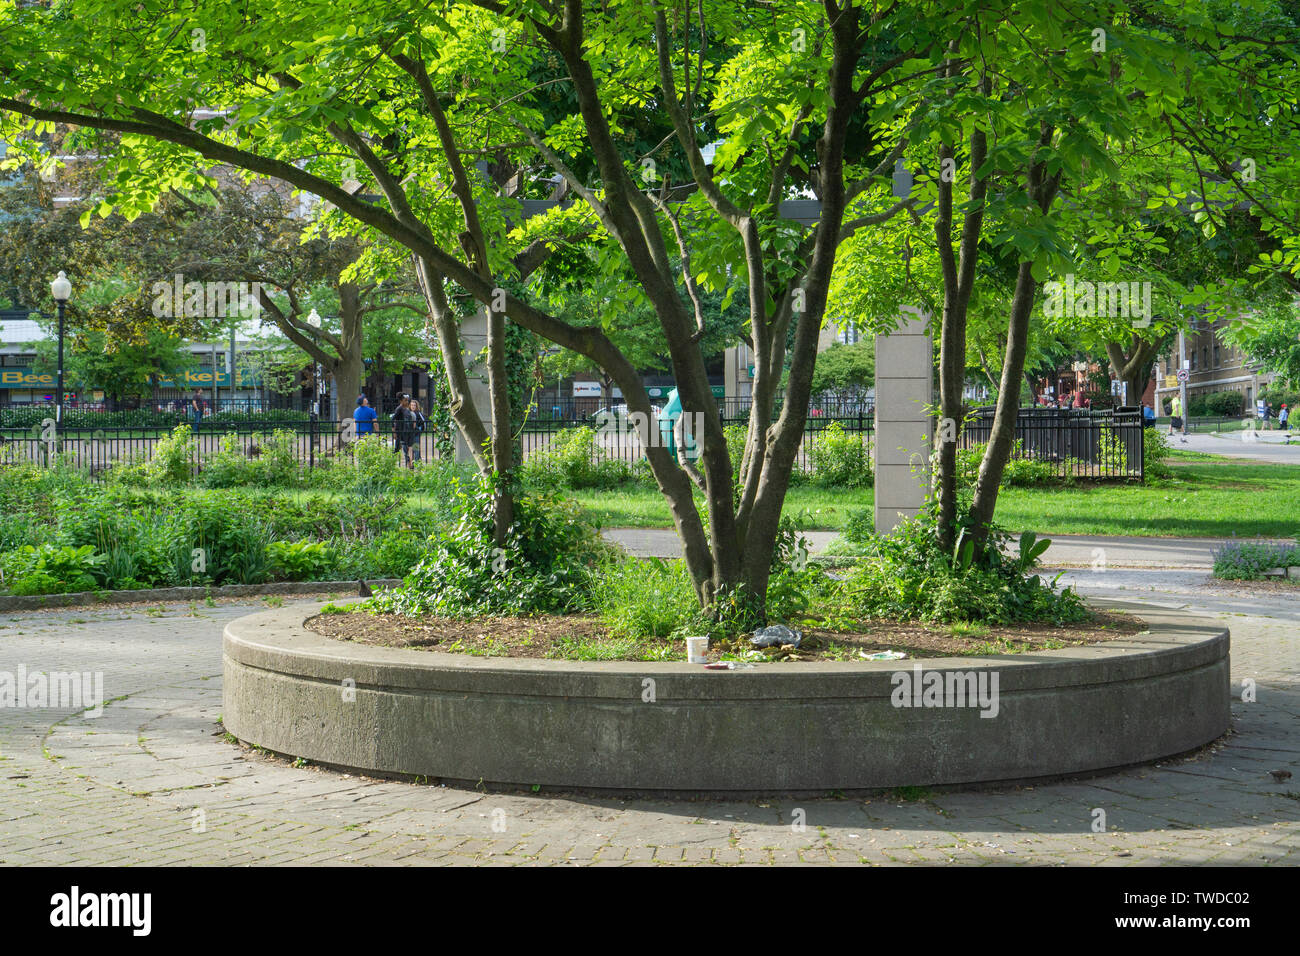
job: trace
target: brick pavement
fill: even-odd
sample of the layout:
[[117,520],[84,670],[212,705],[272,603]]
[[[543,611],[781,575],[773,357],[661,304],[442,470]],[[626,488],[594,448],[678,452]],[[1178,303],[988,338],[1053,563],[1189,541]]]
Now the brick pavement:
[[[489,865],[906,864],[1256,864],[1300,862],[1300,773],[1286,784],[1274,783],[1266,771],[1300,765],[1300,615],[1280,601],[1251,601],[1249,616],[1223,601],[1233,633],[1233,688],[1245,677],[1257,682],[1257,703],[1234,702],[1234,733],[1194,757],[1095,778],[1018,788],[881,795],[686,801],[572,794],[503,794],[361,777],[267,758],[230,744],[217,728],[221,705],[221,630],[226,621],[266,604],[123,611],[76,609],[0,616],[0,669],[103,671],[107,704],[101,717],[89,720],[73,709],[0,709],[0,864],[150,864]],[[1094,809],[1105,810],[1106,832],[1093,832]],[[1187,604],[1187,596],[1173,594],[1164,603]]]

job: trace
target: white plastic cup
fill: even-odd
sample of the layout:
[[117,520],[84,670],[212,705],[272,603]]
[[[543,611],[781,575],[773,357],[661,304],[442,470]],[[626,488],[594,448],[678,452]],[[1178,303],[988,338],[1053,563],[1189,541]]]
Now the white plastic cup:
[[685,638],[687,649],[687,659],[689,663],[707,663],[707,658],[706,654],[709,640],[707,636],[692,636]]

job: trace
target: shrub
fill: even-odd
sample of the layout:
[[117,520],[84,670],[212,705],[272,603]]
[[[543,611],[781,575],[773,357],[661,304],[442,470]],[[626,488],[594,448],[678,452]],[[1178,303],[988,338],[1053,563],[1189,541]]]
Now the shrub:
[[[1068,466],[1062,473],[1058,464],[1024,456],[1023,439],[1015,439],[999,487],[1038,486],[1057,483],[1070,484],[1075,480]],[[987,443],[974,443],[970,447],[957,449],[957,483],[960,488],[971,489],[975,485],[981,464],[987,448]]]
[[1031,571],[1048,542],[1028,533],[1021,537],[1019,552],[1012,558],[1002,552],[1007,535],[994,530],[984,548],[977,551],[973,542],[961,536],[952,554],[940,549],[933,516],[923,515],[904,522],[888,536],[874,538],[866,547],[875,560],[858,565],[846,578],[844,594],[853,612],[871,617],[944,623],[966,621],[1005,624],[1020,622],[1065,622],[1086,619],[1088,612],[1076,594],[1068,588],[1059,592]]
[[367,604],[371,609],[410,615],[432,614],[450,616],[555,613],[586,609],[591,606],[591,566],[610,551],[571,503],[548,498],[521,496],[515,499],[514,517],[503,547],[494,544],[492,515],[493,481],[481,480],[471,493],[458,489],[461,518],[453,532],[436,540],[430,554],[406,575],[402,587],[372,598]]
[[840,487],[853,488],[870,486],[873,482],[872,466],[867,442],[861,433],[847,433],[842,424],[837,421],[832,423],[810,444],[808,455],[812,468],[813,482],[824,487]]
[[1262,578],[1265,571],[1278,567],[1300,566],[1300,545],[1275,544],[1259,541],[1229,542],[1214,552],[1214,576],[1231,580],[1248,580]]
[[197,450],[197,443],[192,436],[190,424],[181,424],[168,434],[161,437],[155,445],[152,457],[143,469],[143,474],[148,483],[178,483],[187,482],[192,476]]
[[296,541],[271,541],[266,550],[270,572],[278,579],[292,581],[327,580],[336,565],[336,555],[324,542]]
[[870,508],[860,508],[853,511],[847,519],[842,535],[849,542],[855,544],[862,544],[871,540],[875,533],[874,522],[874,510]]
[[404,577],[429,555],[433,546],[429,534],[417,529],[409,527],[382,532],[370,539],[357,541],[345,564],[341,562],[341,567],[347,567],[349,577]]
[[1188,401],[1188,414],[1192,417],[1237,417],[1242,416],[1244,397],[1241,393],[1233,391],[1219,391],[1190,397]]
[[10,582],[10,590],[16,595],[51,594],[95,590],[103,581],[102,568],[105,562],[105,556],[95,554],[94,546],[72,547],[47,544],[38,547],[24,546],[3,556],[2,564],[6,581]]
[[1155,483],[1172,477],[1173,471],[1164,463],[1170,452],[1170,445],[1166,433],[1154,427],[1144,429],[1143,440],[1143,469],[1144,483]]
[[575,490],[593,488],[607,489],[629,482],[632,472],[626,463],[608,458],[603,448],[597,448],[597,431],[585,425],[575,428],[564,428],[553,434],[547,447],[530,455],[521,467],[520,474],[525,483],[536,488],[550,490],[567,488]]

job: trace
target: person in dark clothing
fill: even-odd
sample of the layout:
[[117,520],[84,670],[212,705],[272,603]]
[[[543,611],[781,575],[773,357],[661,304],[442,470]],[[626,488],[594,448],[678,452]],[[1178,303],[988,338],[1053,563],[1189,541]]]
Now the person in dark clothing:
[[422,437],[427,427],[427,420],[418,401],[413,399],[410,404],[410,408],[413,418],[412,427],[411,458],[412,464],[417,463],[421,460]]
[[410,405],[410,396],[403,392],[399,397],[399,405],[393,414],[394,451],[402,454],[403,464],[409,467],[411,463],[411,447],[415,433],[415,417]]

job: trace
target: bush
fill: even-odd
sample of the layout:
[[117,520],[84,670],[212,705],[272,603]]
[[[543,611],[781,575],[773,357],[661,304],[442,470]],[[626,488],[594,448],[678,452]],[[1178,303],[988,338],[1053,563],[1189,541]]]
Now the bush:
[[1170,452],[1170,444],[1166,433],[1154,427],[1143,429],[1143,469],[1144,483],[1150,484],[1171,478],[1173,473],[1170,467],[1164,463]]
[[301,540],[293,542],[285,541],[273,541],[267,547],[267,558],[271,574],[279,580],[298,581],[328,580],[336,564],[336,555],[325,543]]
[[1244,397],[1241,393],[1233,391],[1219,391],[1190,397],[1188,401],[1188,414],[1192,417],[1237,417],[1242,416]]
[[557,490],[564,488],[577,490],[590,488],[607,489],[626,483],[632,478],[631,471],[626,463],[608,458],[603,448],[597,448],[597,432],[589,426],[563,428],[552,435],[546,449],[532,453],[520,468],[520,476],[525,483],[538,489]]
[[1264,572],[1274,568],[1300,566],[1300,545],[1282,545],[1265,542],[1230,542],[1214,552],[1214,577],[1232,580],[1250,580],[1264,577]]
[[832,423],[810,444],[808,455],[812,468],[812,481],[824,487],[839,487],[852,488],[867,487],[873,484],[872,465],[867,441],[862,434],[846,432],[842,424],[837,421]]
[[44,544],[38,547],[25,546],[4,555],[0,562],[12,593],[20,595],[50,594],[98,590],[103,580],[102,569],[106,557],[97,555],[93,546],[73,547]]
[[548,498],[517,496],[514,517],[503,548],[493,543],[492,481],[481,480],[471,494],[458,489],[461,518],[454,531],[434,542],[431,553],[406,575],[402,587],[377,596],[366,603],[373,610],[410,615],[471,616],[500,614],[521,615],[587,610],[591,605],[592,565],[610,552],[572,504]]
[[1049,542],[1027,533],[1021,537],[1018,554],[1011,558],[1001,551],[1007,535],[995,530],[982,550],[976,551],[973,542],[962,536],[952,554],[940,549],[933,516],[923,515],[905,522],[887,537],[875,537],[866,547],[875,560],[857,566],[845,581],[845,595],[853,611],[868,617],[947,623],[962,621],[979,622],[997,625],[1024,622],[1061,623],[1086,619],[1088,612],[1076,594],[1068,588],[1059,592],[1031,571]]
[[150,483],[185,483],[192,477],[194,465],[197,459],[197,443],[193,437],[190,425],[181,424],[168,434],[161,437],[155,445],[151,459],[143,468],[143,476]]
[[[1074,477],[1067,467],[1063,475],[1058,464],[1024,456],[1022,439],[1014,439],[1010,456],[1005,467],[999,487],[1021,487],[1054,484],[1073,484]],[[977,481],[980,466],[987,448],[987,443],[974,443],[970,447],[957,449],[957,481],[959,488],[972,489]]]
[[860,508],[853,511],[847,519],[842,535],[847,541],[853,544],[864,544],[871,540],[875,534],[874,519],[874,508]]

